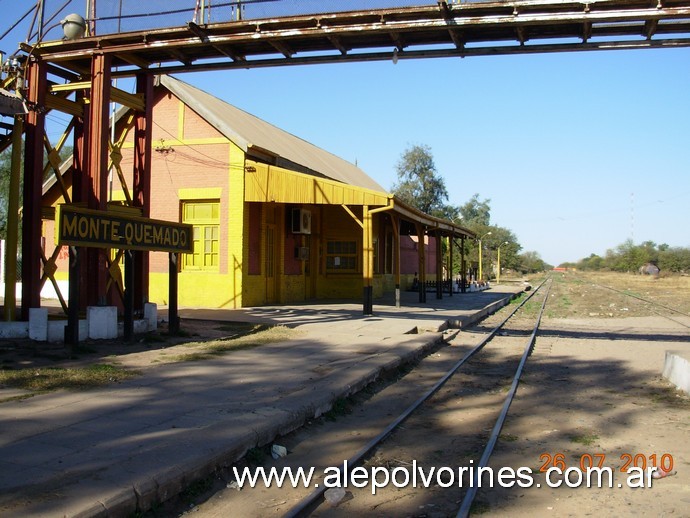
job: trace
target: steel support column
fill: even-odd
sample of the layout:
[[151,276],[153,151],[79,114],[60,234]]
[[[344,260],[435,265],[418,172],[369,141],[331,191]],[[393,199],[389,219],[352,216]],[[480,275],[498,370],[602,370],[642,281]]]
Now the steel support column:
[[175,253],[169,253],[169,300],[168,307],[169,333],[174,335],[180,332],[180,321],[178,313],[178,272],[179,254]]
[[437,230],[435,234],[436,264],[436,299],[443,299],[443,270],[442,243],[442,235],[440,230]]
[[418,257],[419,279],[418,285],[419,291],[419,303],[426,303],[426,264],[425,245],[424,238],[425,234],[423,225],[417,222],[416,226],[418,241]]
[[28,101],[36,108],[29,112],[26,118],[25,160],[23,194],[22,260],[22,320],[28,320],[30,308],[40,307],[41,250],[42,240],[41,207],[42,195],[45,119],[44,111],[47,88],[47,65],[39,59],[34,59],[27,62]]
[[[107,207],[108,169],[108,143],[111,78],[111,55],[97,54],[92,57],[91,68],[91,84],[90,121],[86,128],[87,137],[86,142],[88,148],[85,181],[87,178],[90,187],[88,193],[88,208],[104,211]],[[93,305],[104,304],[106,295],[107,267],[106,250],[95,248],[89,248],[87,252],[86,268],[89,279],[87,286],[87,305]]]
[[124,255],[124,330],[124,341],[131,342],[134,335],[134,282],[134,252],[131,250],[125,250]]
[[23,116],[16,114],[12,134],[12,147],[11,166],[7,207],[7,219],[5,257],[5,278],[0,280],[5,281],[4,304],[4,315],[5,321],[14,321],[16,317],[16,297],[17,263],[19,216],[19,195],[21,171],[21,157],[23,126]]
[[393,265],[395,280],[395,305],[398,309],[401,304],[400,282],[401,280],[400,255],[401,257],[400,248],[401,244],[400,235],[400,225],[399,218],[392,213],[391,218],[393,228],[394,242],[393,249],[394,247]]
[[69,285],[68,308],[68,321],[65,328],[64,337],[65,343],[74,346],[78,345],[79,341],[79,315],[80,293],[80,257],[85,249],[69,246]]
[[[142,208],[142,217],[150,218],[151,185],[152,133],[153,89],[153,76],[149,74],[137,74],[136,81],[136,92],[144,95],[145,111],[136,111],[135,122],[133,168],[133,205]],[[136,250],[135,255],[133,275],[134,275],[134,311],[143,311],[144,302],[148,302],[149,292],[149,252]]]
[[[89,134],[85,129],[90,116],[90,104],[85,99],[86,91],[76,91],[76,102],[83,107],[83,115],[75,118],[72,173],[72,203],[88,203],[90,185],[86,173],[88,166],[88,140]],[[86,300],[84,296],[87,292],[88,279],[86,259],[87,253],[87,248],[70,250],[70,255],[74,254],[79,256],[79,260],[74,269],[70,269],[70,278],[69,315],[75,306],[77,312],[86,309]],[[72,287],[73,282],[77,283],[78,287]]]
[[461,239],[461,281],[461,287],[460,289],[461,293],[466,293],[466,280],[467,268],[465,254],[465,236],[462,236]]
[[449,277],[449,296],[453,297],[453,268],[454,264],[453,251],[454,253],[453,246],[453,235],[448,236],[449,267],[448,265]]
[[369,206],[365,205],[363,207],[363,315],[369,315],[373,314],[373,270],[374,266],[373,255],[373,236],[372,217],[369,210]]

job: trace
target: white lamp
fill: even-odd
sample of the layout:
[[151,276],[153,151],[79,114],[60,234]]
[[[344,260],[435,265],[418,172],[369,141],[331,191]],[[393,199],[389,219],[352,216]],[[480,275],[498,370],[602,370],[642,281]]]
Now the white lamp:
[[65,40],[74,40],[82,38],[86,31],[86,22],[83,17],[78,14],[68,14],[63,20],[59,21],[62,26]]

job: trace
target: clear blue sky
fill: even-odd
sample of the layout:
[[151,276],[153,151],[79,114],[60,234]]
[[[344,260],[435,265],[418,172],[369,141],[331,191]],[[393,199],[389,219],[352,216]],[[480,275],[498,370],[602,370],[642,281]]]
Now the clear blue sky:
[[[690,48],[445,59],[307,66],[185,74],[178,77],[331,152],[358,165],[387,190],[396,182],[395,165],[407,147],[417,144],[428,145],[450,195],[449,203],[463,204],[475,194],[490,200],[492,223],[512,230],[525,251],[536,251],[550,264],[577,260],[595,253],[601,255],[630,238],[690,248]],[[4,39],[1,49],[12,51]],[[8,0],[0,0],[0,8],[7,7]],[[22,13],[28,7],[14,8]]]

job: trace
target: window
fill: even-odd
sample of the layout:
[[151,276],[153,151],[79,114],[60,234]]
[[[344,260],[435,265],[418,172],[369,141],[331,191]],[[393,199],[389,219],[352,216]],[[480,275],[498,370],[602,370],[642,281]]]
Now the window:
[[192,271],[194,270],[219,271],[219,255],[220,245],[219,241],[220,203],[216,201],[198,201],[193,202],[183,202],[183,222],[193,225],[193,253],[183,255],[183,269]]
[[326,249],[326,272],[356,272],[358,263],[357,250],[357,245],[355,241],[328,241]]

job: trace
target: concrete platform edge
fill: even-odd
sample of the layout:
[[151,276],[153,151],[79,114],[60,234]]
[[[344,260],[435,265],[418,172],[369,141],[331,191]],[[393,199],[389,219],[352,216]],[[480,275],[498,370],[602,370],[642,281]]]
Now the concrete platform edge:
[[[303,426],[309,421],[329,411],[337,400],[357,393],[386,374],[417,360],[435,348],[453,333],[446,331],[404,335],[403,339],[385,353],[372,355],[357,364],[356,368],[324,378],[308,386],[309,390],[299,391],[280,400],[279,406],[264,406],[256,408],[247,418],[247,431],[228,439],[219,441],[215,449],[207,448],[154,472],[139,473],[135,471],[128,482],[105,492],[95,501],[70,506],[63,515],[84,517],[125,516],[144,511],[179,494],[191,483],[209,477],[241,460],[251,448],[266,446],[278,438]],[[464,317],[449,318],[447,327],[464,328],[472,325],[510,303],[519,293],[501,298],[478,311]],[[236,416],[213,423],[204,429],[220,440],[224,435],[224,428]]]
[[[220,452],[210,452],[200,458],[172,466],[153,476],[148,475],[132,481],[132,485],[108,496],[86,508],[77,512],[73,516],[88,517],[125,516],[137,511],[146,511],[158,502],[163,502],[180,493],[189,483],[211,476],[221,469],[226,468],[241,460],[251,448],[266,446],[278,438],[303,426],[310,420],[318,417],[329,411],[338,399],[350,396],[360,391],[386,373],[416,360],[444,340],[441,333],[430,333],[412,338],[409,342],[417,344],[403,354],[372,367],[368,372],[340,386],[338,390],[323,393],[291,411],[268,407],[256,410],[261,416],[262,425],[253,429],[230,443]],[[223,427],[222,422],[215,426]]]

